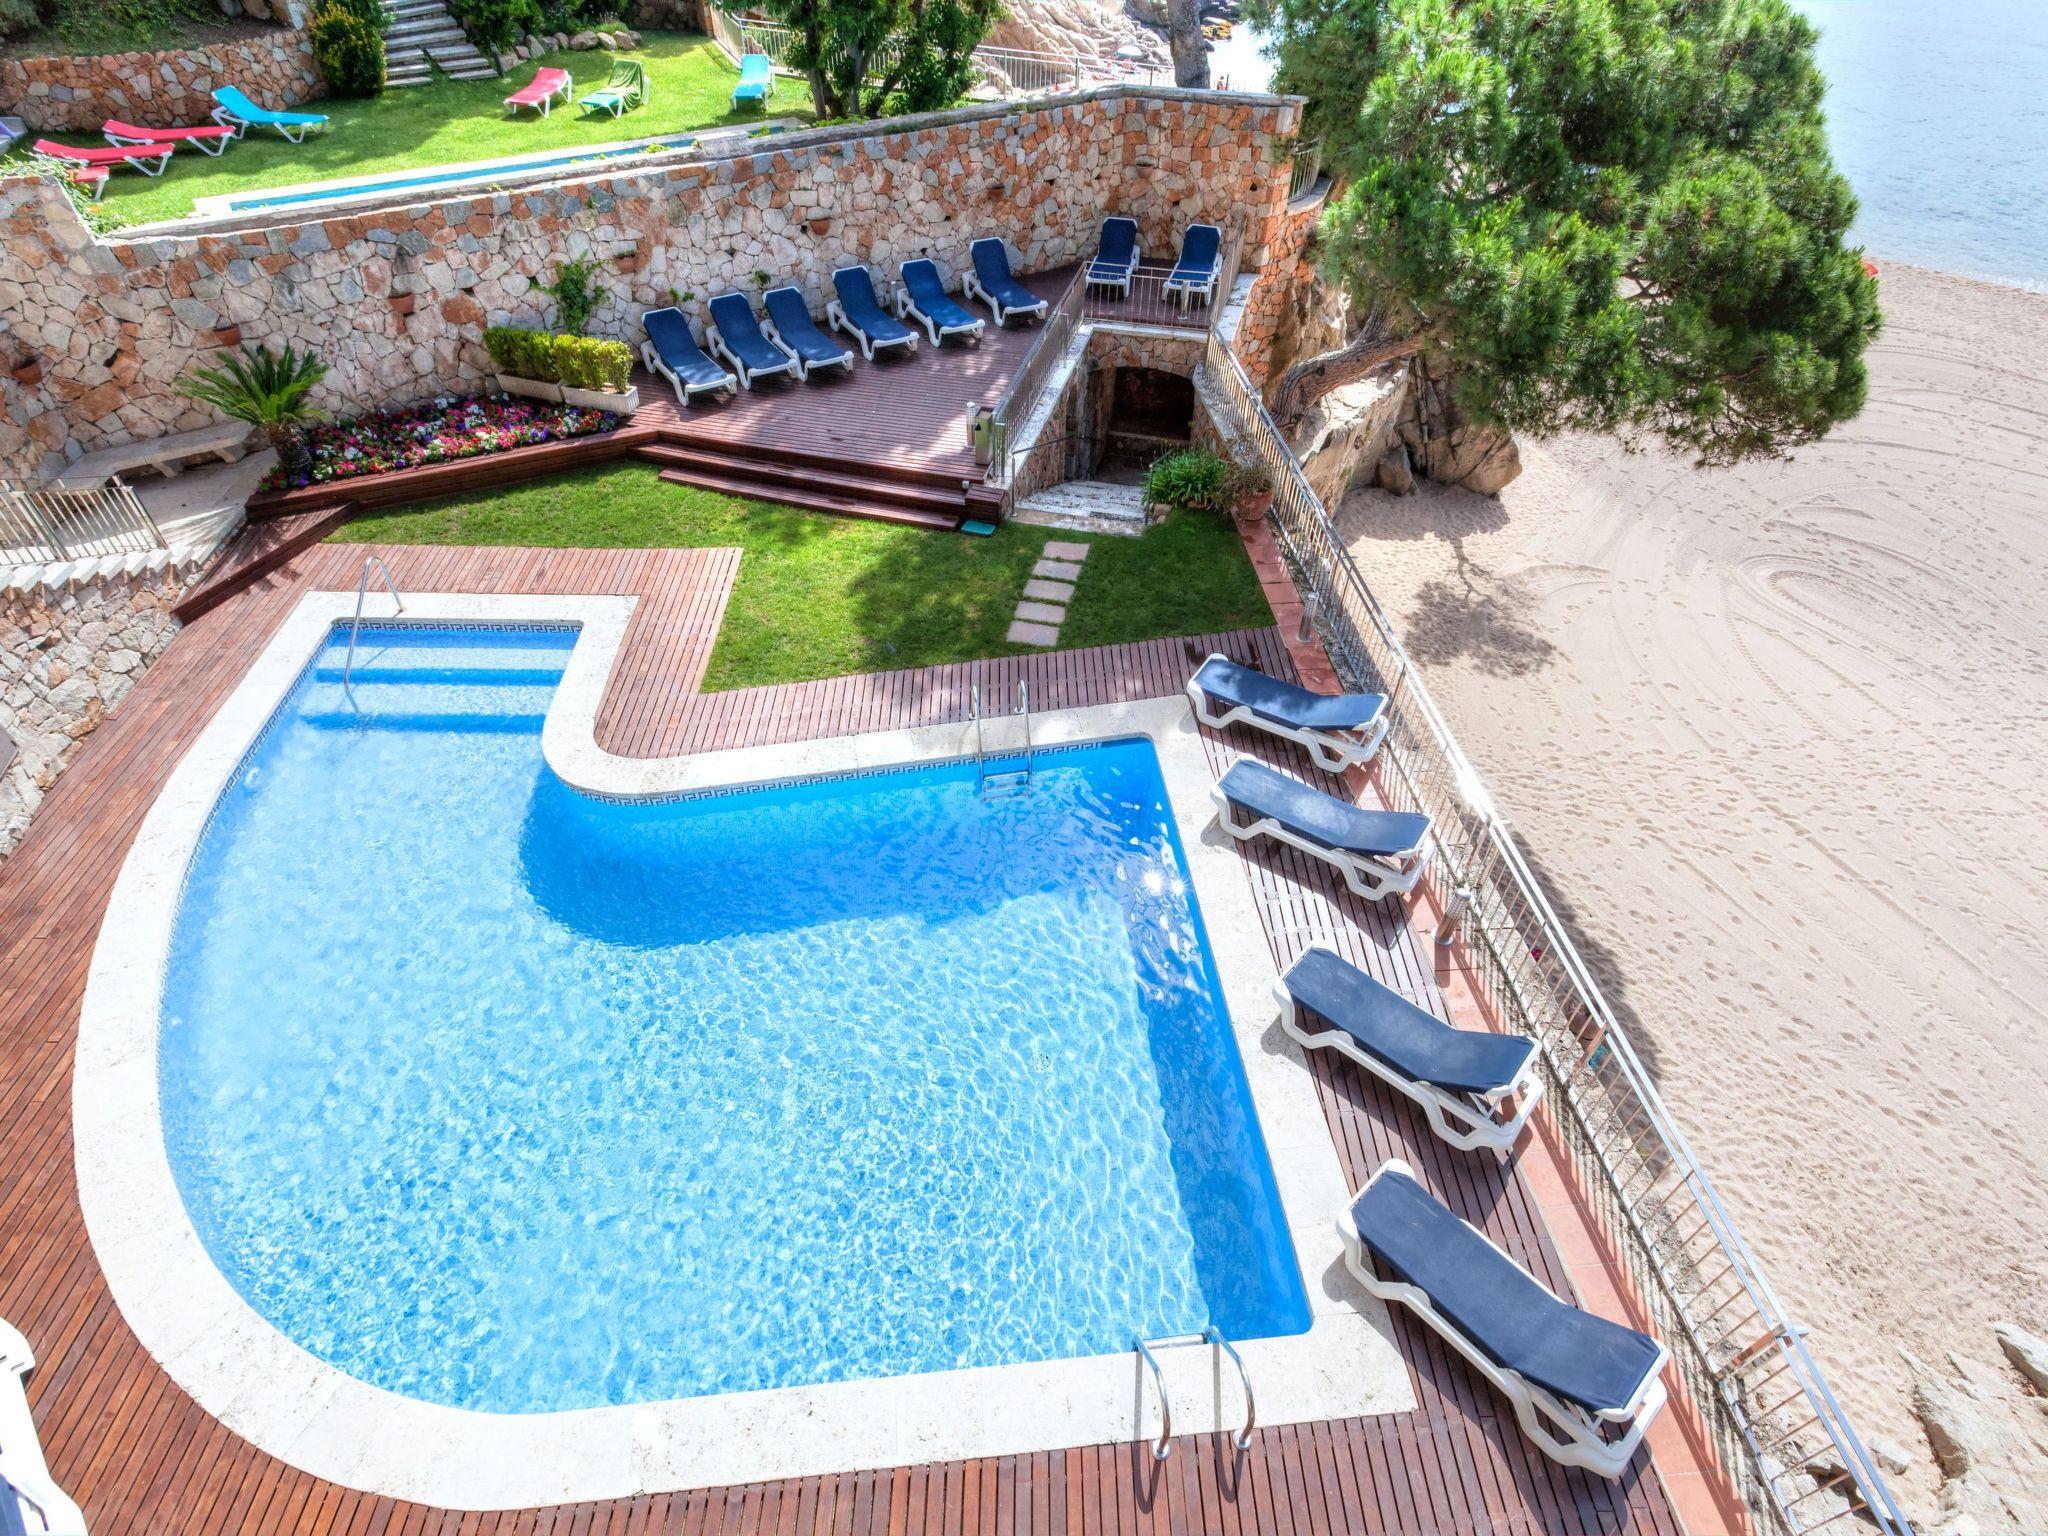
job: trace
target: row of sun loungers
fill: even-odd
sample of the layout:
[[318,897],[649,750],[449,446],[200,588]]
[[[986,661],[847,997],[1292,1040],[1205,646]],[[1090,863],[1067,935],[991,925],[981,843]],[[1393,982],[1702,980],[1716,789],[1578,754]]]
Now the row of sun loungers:
[[161,175],[180,146],[190,146],[209,156],[218,156],[250,127],[271,126],[292,143],[300,143],[308,132],[328,121],[323,114],[272,111],[258,106],[236,87],[216,88],[212,126],[146,127],[111,118],[101,126],[108,148],[82,148],[40,138],[31,147],[37,153],[64,163],[73,181],[101,195],[112,169],[124,167],[152,176]]
[[[1667,1397],[1662,1375],[1669,1352],[1652,1337],[1566,1303],[1425,1189],[1407,1163],[1388,1159],[1336,1216],[1348,1267],[1373,1296],[1408,1307],[1511,1401],[1524,1432],[1554,1460],[1612,1478],[1622,1476]],[[1436,1135],[1457,1149],[1510,1153],[1543,1096],[1535,1042],[1524,1037],[1453,1027],[1327,948],[1304,952],[1274,985],[1284,1031],[1307,1049],[1334,1049],[1417,1104]],[[1235,838],[1271,837],[1336,867],[1352,890],[1369,900],[1413,890],[1426,860],[1431,824],[1428,816],[1364,809],[1247,756],[1227,770],[1213,791],[1220,823]],[[1386,699],[1376,694],[1318,695],[1212,654],[1186,689],[1198,720],[1214,729],[1245,725],[1304,747],[1318,767],[1333,774],[1369,763],[1387,735]]]
[[[663,376],[685,401],[699,394],[753,387],[758,379],[786,375],[805,382],[819,368],[853,368],[854,348],[828,334],[814,321],[801,290],[788,284],[768,290],[762,300],[764,314],[757,317],[749,300],[737,291],[714,298],[709,305],[708,346],[699,344],[685,316],[671,307],[644,316],[647,338],[641,353],[649,369]],[[948,296],[940,269],[928,259],[904,262],[893,314],[877,292],[872,273],[864,266],[845,267],[833,272],[833,296],[826,305],[826,325],[850,338],[868,360],[895,349],[915,350],[921,326],[935,347],[952,336],[979,337],[987,322]],[[989,303],[1000,324],[1019,314],[1043,314],[1046,304],[1013,278],[1001,240],[975,241],[980,282],[964,291]]]
[[[635,60],[615,60],[605,85],[581,97],[576,104],[591,112],[608,112],[615,118],[646,103],[651,93],[643,65]],[[574,81],[568,70],[549,67],[537,69],[531,82],[504,99],[504,104],[515,116],[521,108],[534,108],[545,119],[558,96],[565,106],[574,98]]]

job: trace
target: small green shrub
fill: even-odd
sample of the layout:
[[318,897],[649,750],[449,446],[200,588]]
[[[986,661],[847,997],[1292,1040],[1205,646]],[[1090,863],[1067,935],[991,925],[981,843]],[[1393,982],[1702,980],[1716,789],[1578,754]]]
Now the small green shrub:
[[377,26],[366,19],[352,0],[326,0],[308,20],[308,39],[312,53],[332,93],[346,97],[375,97],[383,91],[386,79],[385,43]]
[[542,6],[535,0],[450,0],[449,8],[469,38],[482,49],[503,50],[541,27],[543,20]]
[[1230,463],[1209,449],[1178,450],[1154,462],[1147,475],[1144,491],[1147,501],[1166,504],[1177,509],[1222,510],[1232,498],[1234,479]]
[[555,354],[555,338],[548,333],[513,327],[491,327],[485,331],[485,343],[496,370],[512,376],[544,382],[556,382],[560,379]]
[[624,342],[595,338],[560,336],[553,338],[554,360],[562,383],[572,388],[623,392],[629,384],[632,362],[632,351]]

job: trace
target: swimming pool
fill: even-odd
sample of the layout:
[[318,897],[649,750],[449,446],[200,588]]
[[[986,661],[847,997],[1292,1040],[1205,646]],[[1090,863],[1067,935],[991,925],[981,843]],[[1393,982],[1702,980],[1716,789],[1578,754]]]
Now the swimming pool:
[[206,200],[202,213],[233,213],[328,202],[427,188],[448,189],[464,183],[517,175],[690,146],[698,140],[696,133],[652,137],[620,145],[598,146],[550,156],[529,156],[503,161],[464,164],[431,171],[273,191],[251,196],[230,196]]
[[310,1352],[360,1379],[424,1401],[515,1414],[1125,1351],[1132,1338],[1218,1326],[1234,1339],[1302,1333],[1309,1309],[1151,742],[1120,741],[1046,754],[1027,796],[983,800],[970,765],[950,763],[652,803],[593,799],[560,782],[541,759],[540,728],[576,637],[571,628],[375,630],[357,661],[356,711],[338,683],[345,640],[330,636],[223,791],[193,855],[163,976],[159,1080],[163,1141],[186,1211],[213,1261],[257,1313]]

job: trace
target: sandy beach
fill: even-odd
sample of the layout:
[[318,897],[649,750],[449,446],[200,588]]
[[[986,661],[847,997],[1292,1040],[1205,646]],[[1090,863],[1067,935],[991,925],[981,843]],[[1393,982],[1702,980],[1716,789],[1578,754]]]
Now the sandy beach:
[[2048,335],[2048,296],[1884,264],[1885,335],[1873,351],[1871,400],[1863,416],[1790,461],[1717,472],[1585,437],[1522,445],[1527,471],[1496,500],[1433,487],[1410,499],[1354,491],[1339,512],[1344,533],[1465,743],[1575,924],[1688,1133],[1860,1425],[1913,1457],[1907,1488],[1923,1496],[1934,1478],[1898,1351],[1998,1360],[1994,1320],[2048,1332],[2048,920]]

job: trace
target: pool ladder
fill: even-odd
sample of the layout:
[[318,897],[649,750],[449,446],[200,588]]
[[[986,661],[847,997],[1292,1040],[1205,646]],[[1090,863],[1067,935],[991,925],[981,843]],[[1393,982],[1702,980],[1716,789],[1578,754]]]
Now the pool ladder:
[[352,708],[358,708],[352,686],[352,667],[357,648],[368,584],[373,566],[382,576],[385,584],[393,597],[397,612],[403,613],[405,606],[387,566],[380,556],[373,554],[365,558],[360,575],[354,613],[342,680],[342,686]]
[[1154,1353],[1155,1349],[1190,1347],[1213,1344],[1228,1356],[1237,1369],[1244,1393],[1246,1418],[1243,1430],[1231,1436],[1233,1444],[1238,1451],[1248,1450],[1256,1424],[1256,1410],[1252,1387],[1246,1367],[1238,1352],[1219,1328],[1212,1324],[1201,1332],[1151,1339],[1134,1338],[1133,1343],[1137,1355],[1150,1372],[1160,1403],[1161,1419],[1159,1435],[1150,1450],[1155,1461],[1165,1461],[1172,1453],[1172,1408],[1162,1370]]
[[970,702],[975,730],[978,792],[985,797],[1019,793],[1030,786],[1033,769],[1033,747],[1028,685],[1021,679],[1018,684],[1018,714],[1022,715],[1024,727],[1024,766],[1020,769],[991,772],[987,770],[980,691],[978,683],[971,688]]

